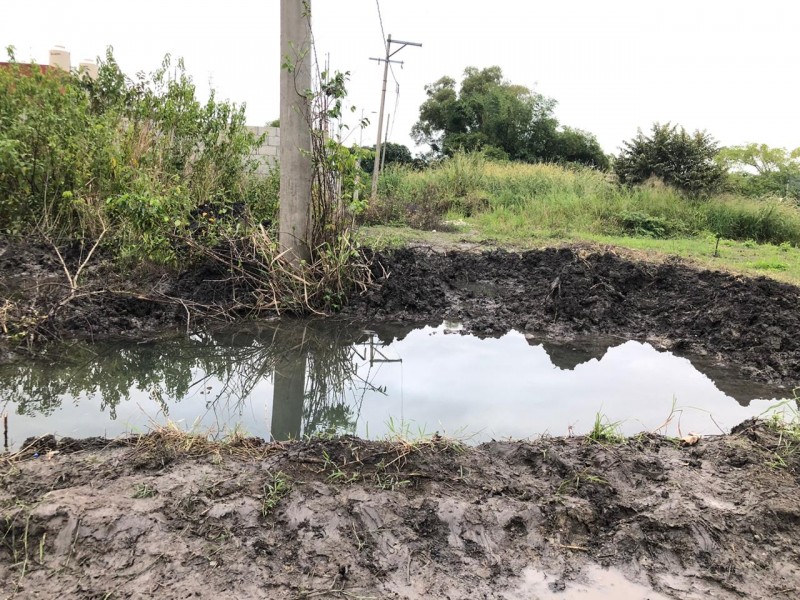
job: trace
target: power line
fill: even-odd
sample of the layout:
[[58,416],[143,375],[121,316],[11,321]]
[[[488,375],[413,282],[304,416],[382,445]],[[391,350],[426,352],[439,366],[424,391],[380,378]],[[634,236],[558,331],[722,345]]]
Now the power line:
[[400,87],[396,80],[396,96],[395,100],[394,109],[392,113],[392,117],[391,124],[388,131],[388,137],[390,138],[392,137],[393,129],[395,122],[397,114],[399,99]]
[[383,24],[381,10],[379,2],[379,0],[376,0],[376,3],[379,20],[382,37],[382,45],[386,45],[386,37]]
[[389,65],[390,71],[396,85],[396,93],[395,104],[394,109],[392,113],[392,120],[388,132],[389,137],[391,137],[396,116],[397,112],[397,105],[398,105],[400,89],[399,82],[394,72],[393,65],[390,61]]

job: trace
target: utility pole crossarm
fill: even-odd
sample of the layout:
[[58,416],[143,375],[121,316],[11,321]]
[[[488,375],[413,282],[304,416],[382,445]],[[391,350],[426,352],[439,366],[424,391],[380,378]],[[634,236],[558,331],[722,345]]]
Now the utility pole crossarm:
[[[390,33],[386,39],[385,58],[379,59],[371,59],[380,62],[384,62],[384,69],[378,125],[377,139],[375,149],[375,158],[373,168],[372,181],[371,200],[374,201],[377,195],[378,179],[381,166],[381,150],[383,121],[386,91],[388,72],[390,63],[396,63],[400,61],[392,61],[391,57],[407,46],[423,47],[421,43],[397,40],[393,40]],[[392,52],[391,44],[398,44],[400,47]]]
[[421,43],[393,40],[390,39],[389,43],[400,44],[400,48],[389,54],[388,53],[388,57],[394,56],[396,54],[401,50],[407,46],[423,47]]
[[402,66],[404,63],[404,61],[390,60],[386,61],[388,60],[384,58],[378,58],[370,57],[369,60],[373,60],[379,62],[387,62],[395,64],[399,64]]

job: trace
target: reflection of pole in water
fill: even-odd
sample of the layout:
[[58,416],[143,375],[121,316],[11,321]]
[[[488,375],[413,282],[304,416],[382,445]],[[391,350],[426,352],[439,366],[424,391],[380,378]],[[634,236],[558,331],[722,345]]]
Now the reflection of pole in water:
[[[404,414],[403,375],[402,366],[403,360],[402,358],[394,359],[387,358],[383,352],[379,348],[383,347],[382,343],[377,348],[375,344],[376,337],[376,333],[368,330],[364,332],[369,335],[370,361],[370,366],[372,366],[376,363],[400,363],[401,368],[400,399],[400,415],[401,423],[404,422]],[[379,358],[375,358],[377,354]]]
[[7,452],[9,451],[8,430],[8,414],[4,412],[2,415],[3,422],[4,436],[4,451]]
[[370,366],[372,366],[376,363],[401,363],[403,362],[402,358],[392,359],[387,358],[384,353],[380,349],[385,345],[379,341],[379,345],[376,346],[375,342],[377,336],[373,331],[365,330],[365,331],[369,336],[370,361]]
[[[301,427],[303,412],[304,392],[306,377],[306,354],[302,348],[302,344],[289,350],[278,354],[276,358],[274,371],[273,402],[271,424],[271,436],[273,440],[299,439],[301,432]],[[278,329],[276,333],[276,340],[285,333]]]
[[[319,433],[355,433],[365,394],[370,391],[385,395],[385,388],[372,386],[372,370],[376,363],[402,362],[402,359],[388,359],[381,350],[383,345],[371,331],[354,332],[345,329],[343,336],[338,329],[333,336],[327,329],[318,330],[313,327],[278,327],[273,333],[270,346],[273,358],[273,400],[271,423],[271,438],[279,441]],[[362,365],[368,370],[364,375],[361,371]]]

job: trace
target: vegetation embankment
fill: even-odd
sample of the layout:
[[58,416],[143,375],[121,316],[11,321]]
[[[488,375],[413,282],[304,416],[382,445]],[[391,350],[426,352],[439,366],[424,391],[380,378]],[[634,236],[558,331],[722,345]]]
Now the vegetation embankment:
[[[123,74],[110,51],[99,66],[97,79],[57,70],[21,69],[10,49],[11,63],[0,74],[0,260],[7,275],[0,284],[0,332],[13,339],[29,339],[56,334],[52,326],[62,311],[90,303],[132,301],[148,312],[144,304],[180,307],[188,321],[203,314],[226,318],[263,313],[300,313],[336,309],[354,288],[365,283],[370,273],[350,234],[352,216],[345,211],[338,194],[352,191],[357,182],[350,174],[358,165],[358,154],[343,151],[323,135],[319,123],[340,111],[345,79],[340,74],[325,81],[325,105],[315,102],[309,125],[313,141],[314,183],[312,193],[311,259],[297,268],[286,261],[277,241],[278,170],[265,177],[257,175],[256,148],[263,142],[246,127],[244,108],[213,96],[201,103],[182,63],[166,58],[158,71],[131,79]],[[175,287],[187,272],[195,272],[191,282],[200,287],[218,282],[211,294],[188,296]],[[36,250],[33,262],[42,266],[39,278],[26,266],[23,245]]]
[[[638,186],[620,185],[613,174],[577,166],[496,162],[478,154],[458,154],[425,171],[402,166],[388,166],[379,183],[379,200],[365,213],[367,225],[389,224],[421,230],[452,231],[455,239],[527,247],[586,241],[685,256],[708,266],[718,266],[736,271],[762,274],[800,284],[800,207],[793,199],[754,198],[728,192],[705,197],[692,197],[654,177]],[[383,229],[367,232],[368,240],[391,244],[416,237],[413,233]]]

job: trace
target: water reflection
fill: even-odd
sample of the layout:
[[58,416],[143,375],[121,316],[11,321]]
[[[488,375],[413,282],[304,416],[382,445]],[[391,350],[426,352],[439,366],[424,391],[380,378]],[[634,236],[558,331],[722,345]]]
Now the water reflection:
[[[703,359],[686,360],[625,340],[597,337],[565,343],[526,338],[517,332],[486,340],[460,335],[453,323],[434,327],[383,324],[364,327],[329,321],[288,321],[201,333],[196,336],[131,344],[78,344],[40,359],[0,367],[0,412],[11,412],[12,445],[27,437],[55,431],[63,436],[115,435],[170,418],[206,430],[227,431],[238,425],[251,434],[282,440],[327,432],[379,436],[386,432],[388,419],[418,422],[426,431],[464,429],[481,432],[477,438],[524,437],[547,431],[560,435],[577,420],[589,422],[597,410],[618,411],[614,418],[635,419],[649,428],[655,414],[661,422],[673,394],[704,411],[730,416],[731,422],[762,411],[765,404],[747,405],[755,398],[776,398],[786,393],[738,380]],[[735,407],[734,398],[747,410]]]

